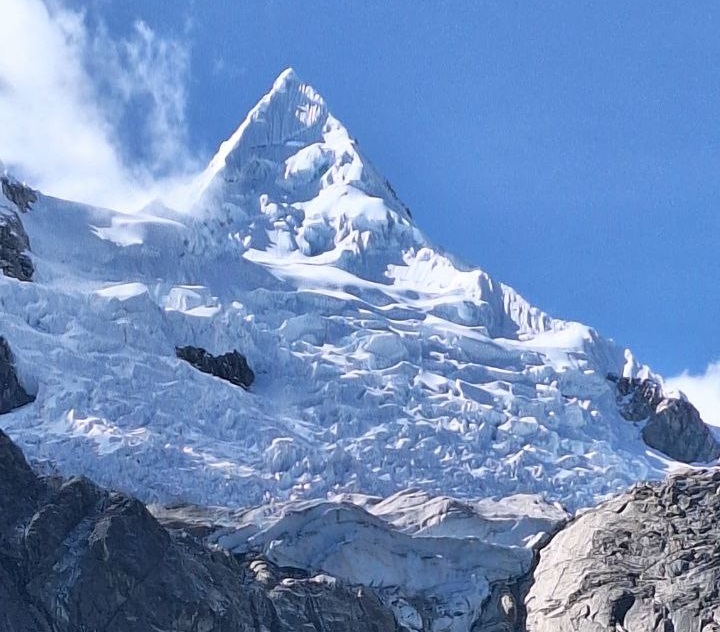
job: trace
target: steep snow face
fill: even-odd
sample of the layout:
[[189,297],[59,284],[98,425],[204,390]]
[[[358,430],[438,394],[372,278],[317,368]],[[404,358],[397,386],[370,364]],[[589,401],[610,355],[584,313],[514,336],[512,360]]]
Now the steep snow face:
[[398,260],[402,251],[424,240],[411,223],[409,211],[397,198],[389,184],[360,152],[357,145],[340,122],[330,114],[322,97],[310,86],[302,82],[291,68],[277,79],[269,93],[259,102],[229,140],[225,142],[199,181],[198,207],[203,209],[210,228],[242,241],[244,249],[269,253],[274,257],[292,255],[313,257],[313,261],[332,264],[380,281],[390,257]]
[[[130,215],[40,196],[22,217],[30,241],[35,272],[32,284],[0,277],[1,329],[14,352],[23,384],[37,396],[35,402],[3,417],[2,423],[30,457],[45,461],[66,474],[85,474],[105,485],[124,489],[146,500],[182,501],[238,507],[275,499],[323,498],[330,493],[357,492],[386,496],[412,485],[432,494],[471,498],[533,492],[578,508],[635,481],[661,475],[675,465],[644,447],[640,426],[620,417],[607,372],[633,377],[650,375],[630,354],[583,325],[554,320],[481,271],[461,264],[432,245],[419,231],[384,179],[374,170],[316,92],[288,70],[220,151],[200,180],[194,213],[183,215],[157,205]],[[257,378],[249,392],[196,370],[175,356],[175,346],[198,345],[217,355],[236,349],[245,354]]]
[[355,142],[341,123],[330,114],[323,98],[310,86],[302,82],[292,69],[287,69],[278,77],[269,93],[263,97],[228,141],[224,142],[200,180],[200,190],[204,192],[220,189],[223,202],[231,195],[245,197],[259,191],[269,194],[276,201],[297,202],[312,199],[322,190],[337,186],[352,186],[364,192],[369,196],[379,198],[403,215],[407,215],[408,211],[395,195],[388,183],[360,153]]

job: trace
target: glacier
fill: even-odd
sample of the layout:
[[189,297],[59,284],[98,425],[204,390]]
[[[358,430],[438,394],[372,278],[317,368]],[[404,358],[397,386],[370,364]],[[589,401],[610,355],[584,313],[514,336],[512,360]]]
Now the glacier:
[[[144,500],[238,507],[274,500],[322,498],[347,491],[386,496],[408,487],[466,499],[534,492],[574,510],[639,480],[660,477],[678,464],[644,445],[639,425],[621,418],[607,374],[658,379],[627,350],[584,325],[552,318],[479,269],[458,261],[425,238],[405,207],[315,90],[287,69],[220,150],[189,193],[186,208],[174,211],[158,201],[135,213],[118,212],[40,195],[21,220],[28,234],[35,275],[31,283],[0,277],[2,331],[13,349],[23,384],[37,396],[33,404],[4,417],[6,430],[31,458],[65,474],[86,474],[101,484],[131,492]],[[218,354],[237,349],[246,356],[258,379],[248,392],[199,372],[175,357],[174,348],[190,343]]]
[[[0,276],[1,332],[12,350],[20,381],[35,401],[2,416],[2,426],[41,472],[88,476],[101,485],[136,495],[164,517],[196,512],[200,523],[212,526],[212,542],[237,553],[258,552],[276,564],[305,567],[320,580],[375,586],[404,629],[424,629],[415,598],[421,596],[434,604],[432,630],[465,631],[477,621],[495,580],[520,576],[529,569],[537,542],[573,513],[641,480],[657,479],[686,466],[648,447],[642,439],[643,420],[623,417],[613,376],[663,381],[629,351],[584,324],[554,319],[478,268],[460,261],[426,238],[387,180],[375,169],[317,91],[288,69],[280,76],[173,209],[159,200],[133,213],[90,206],[29,191],[27,208],[2,189],[0,215],[19,218],[27,235],[33,280]],[[177,347],[198,346],[217,356],[237,350],[246,357],[256,379],[248,390],[199,371],[176,356]]]

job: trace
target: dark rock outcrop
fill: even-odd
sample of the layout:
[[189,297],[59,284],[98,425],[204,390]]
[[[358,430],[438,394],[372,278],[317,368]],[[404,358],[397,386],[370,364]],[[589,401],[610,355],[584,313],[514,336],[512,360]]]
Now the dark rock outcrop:
[[652,380],[632,378],[620,378],[614,375],[609,375],[608,379],[615,383],[620,414],[628,421],[642,421],[648,419],[664,398],[663,390],[658,383]]
[[29,248],[29,239],[19,218],[16,213],[0,208],[0,269],[4,275],[23,281],[31,281],[34,271],[34,266],[28,254]]
[[199,370],[225,380],[233,384],[248,389],[254,381],[255,375],[249,366],[245,357],[236,350],[219,356],[214,356],[201,348],[189,346],[175,348],[177,357],[186,361]]
[[534,573],[534,582],[526,601],[528,613],[527,630],[533,632],[720,632],[720,525],[720,470],[674,476],[661,483],[643,483],[580,517],[559,533],[541,553],[539,563]]
[[694,462],[710,462],[720,457],[720,447],[708,428],[702,420],[696,408],[685,399],[665,399],[658,406],[648,420],[643,430],[642,435],[646,444],[678,460],[689,463]]
[[20,219],[15,211],[5,207],[0,203],[0,269],[4,275],[23,281],[31,281],[34,271],[34,267],[28,252],[30,248],[29,239]]
[[609,375],[608,379],[615,383],[620,414],[626,419],[633,422],[646,421],[642,431],[642,437],[647,445],[662,452],[674,459],[688,463],[697,462],[710,462],[720,457],[720,446],[694,406],[685,398],[671,398],[665,396],[660,385],[651,380],[625,378]]
[[539,557],[540,552],[568,522],[564,520],[551,525],[549,529],[542,534],[533,547],[533,563],[529,572],[503,581],[495,582],[490,584],[490,595],[484,604],[480,617],[472,627],[471,632],[526,632],[526,621],[527,617],[526,598],[534,580],[534,573]]
[[0,414],[8,412],[33,401],[35,399],[26,392],[19,382],[15,371],[13,355],[7,342],[4,338],[0,336]]
[[525,612],[523,601],[529,581],[528,577],[523,577],[513,582],[504,582],[491,586],[491,592],[490,596],[485,604],[479,620],[473,625],[472,632],[520,632],[524,630]]
[[33,203],[37,201],[37,193],[30,188],[6,176],[1,176],[0,183],[2,193],[7,200],[14,205],[15,209],[0,199],[0,269],[5,275],[24,281],[31,281],[34,272],[34,268],[28,253],[30,249],[29,239],[18,214],[27,212]]
[[25,185],[7,176],[0,176],[0,184],[3,195],[14,204],[19,212],[23,213],[27,212],[38,199],[36,191]]
[[209,549],[181,528],[167,530],[151,515],[143,504],[122,494],[105,492],[86,479],[38,478],[28,466],[18,448],[0,430],[0,629],[4,632],[144,632],[148,630],[182,632],[332,632],[395,632],[397,628],[391,612],[382,606],[371,590],[351,588],[326,578],[303,576],[279,568],[262,559],[240,559],[222,551]]

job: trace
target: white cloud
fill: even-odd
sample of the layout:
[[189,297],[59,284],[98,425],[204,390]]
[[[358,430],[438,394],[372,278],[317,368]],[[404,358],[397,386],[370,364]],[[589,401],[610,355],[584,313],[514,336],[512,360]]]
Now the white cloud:
[[704,421],[709,424],[720,427],[720,361],[708,365],[704,374],[692,375],[686,371],[678,376],[664,380],[669,388],[684,392],[700,413]]
[[[193,168],[186,145],[185,108],[189,52],[186,46],[175,40],[159,37],[146,23],[138,21],[127,38],[112,37],[102,23],[92,29],[84,14],[70,10],[56,0],[4,0],[3,18],[0,22],[0,159],[32,185],[56,196],[125,209],[135,208],[168,189]],[[122,125],[133,123],[136,147],[129,147]]]
[[126,108],[135,100],[148,106],[142,124],[146,146],[145,154],[150,168],[157,172],[170,173],[186,165],[189,159],[186,147],[185,109],[186,103],[186,80],[189,68],[189,50],[176,40],[160,38],[144,21],[136,21],[132,35],[126,39],[114,40],[102,25],[93,41],[93,54],[89,61],[95,70],[96,84],[102,84],[105,108],[117,114],[118,106]]

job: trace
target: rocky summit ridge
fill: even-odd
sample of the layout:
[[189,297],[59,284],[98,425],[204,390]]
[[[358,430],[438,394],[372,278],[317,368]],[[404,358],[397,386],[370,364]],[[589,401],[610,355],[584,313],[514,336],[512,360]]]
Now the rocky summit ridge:
[[[686,397],[665,392],[662,379],[620,346],[585,325],[553,318],[481,270],[459,261],[432,243],[316,90],[289,69],[280,76],[196,181],[189,209],[177,210],[157,204],[130,214],[47,197],[3,173],[0,207],[0,288],[4,411],[0,425],[46,479],[38,479],[12,448],[7,461],[34,492],[24,502],[8,487],[4,586],[40,628],[81,620],[87,629],[107,629],[126,603],[145,609],[138,590],[164,599],[168,579],[145,585],[141,558],[174,560],[166,570],[182,578],[189,567],[208,580],[187,585],[189,603],[198,604],[212,592],[208,607],[162,611],[163,620],[128,614],[160,629],[246,629],[242,614],[224,621],[218,612],[254,611],[247,629],[392,629],[454,632],[524,630],[526,592],[529,619],[623,626],[626,599],[613,611],[589,602],[581,614],[562,594],[543,593],[542,566],[550,537],[575,513],[643,481],[659,481],[680,468],[714,466],[720,452],[718,441]],[[75,598],[77,563],[98,579],[101,619],[91,620]],[[639,622],[660,611],[638,583],[629,587]],[[658,620],[678,626],[689,605],[668,599]],[[137,568],[112,565],[115,534]],[[690,487],[699,508],[712,485],[700,473]],[[145,553],[121,541],[128,528],[149,539]],[[713,608],[702,605],[689,610],[710,626]],[[675,516],[657,509],[657,523],[675,529]],[[290,605],[267,605],[280,590]],[[55,552],[37,552],[44,533]],[[578,519],[560,532],[572,534]]]

